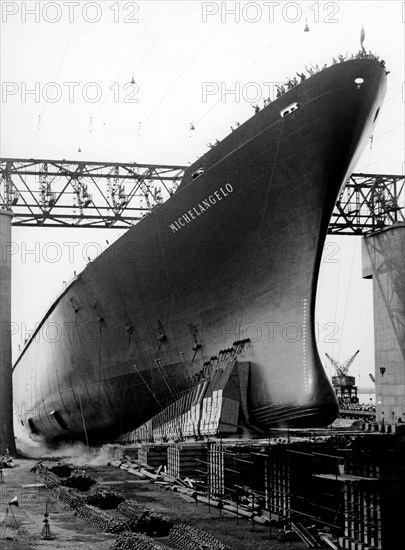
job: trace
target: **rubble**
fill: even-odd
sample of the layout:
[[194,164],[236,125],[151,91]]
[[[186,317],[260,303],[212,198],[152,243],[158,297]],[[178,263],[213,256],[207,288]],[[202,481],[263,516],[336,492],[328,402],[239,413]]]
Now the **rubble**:
[[241,502],[237,504],[233,501],[222,498],[217,498],[207,495],[205,491],[197,490],[198,485],[202,485],[198,481],[187,476],[184,480],[178,477],[174,477],[168,474],[166,466],[160,466],[155,469],[149,465],[137,462],[125,455],[123,460],[113,460],[109,464],[141,479],[150,479],[151,482],[177,493],[184,498],[200,502],[209,506],[225,510],[237,516],[244,517],[255,523],[266,525],[270,524],[270,518],[265,516],[258,506],[253,506],[249,502],[245,505]]
[[65,480],[61,482],[64,486],[76,489],[80,491],[85,492],[89,490],[92,486],[96,484],[96,481],[81,471],[75,471],[70,477]]
[[[75,470],[69,478],[61,479],[54,472],[67,473],[69,466],[65,469],[62,463],[50,469],[40,463],[36,468],[46,487],[59,499],[75,511],[75,515],[90,525],[106,533],[111,533],[119,535],[111,550],[131,549],[142,550],[162,550],[167,547],[157,543],[150,537],[169,537],[169,545],[180,550],[229,550],[226,546],[206,531],[183,524],[174,524],[170,519],[134,500],[126,500],[124,496],[100,484],[83,471]],[[250,504],[244,506],[240,504],[236,507],[234,502],[221,498],[215,498],[198,489],[200,484],[192,478],[181,479],[168,475],[166,466],[161,466],[155,469],[148,465],[133,461],[127,456],[124,461],[116,460],[109,464],[125,471],[130,475],[140,477],[167,490],[171,490],[194,502],[198,501],[228,512],[233,512],[240,517],[244,516],[253,522],[268,524],[269,520]],[[105,509],[116,509],[115,513],[106,512]]]
[[69,465],[65,463],[60,462],[50,468],[49,467],[49,471],[53,473],[59,477],[70,477],[71,475],[74,470],[74,468]]
[[151,535],[159,537],[168,535],[170,530],[173,526],[173,522],[172,522],[161,514],[138,503],[134,500],[126,500],[118,506],[118,511],[122,514],[130,519],[129,523],[131,527],[131,530],[142,532]]
[[102,509],[116,509],[119,504],[125,501],[125,497],[113,490],[105,487],[102,485],[96,484],[91,487],[89,493],[86,498],[88,503]]
[[230,550],[229,546],[226,546],[206,532],[200,529],[186,525],[178,524],[171,529],[169,536],[169,543],[179,550]]
[[164,550],[169,548],[162,544],[156,542],[151,538],[141,534],[137,533],[130,533],[126,532],[119,535],[117,539],[111,548],[111,550]]
[[0,469],[3,468],[13,468],[15,467],[12,457],[11,457],[7,455],[3,455],[1,456],[0,457]]
[[124,531],[129,531],[130,527],[128,523],[117,518],[111,514],[94,506],[86,504],[83,504],[78,507],[76,511],[76,515],[91,525],[106,533],[120,533]]

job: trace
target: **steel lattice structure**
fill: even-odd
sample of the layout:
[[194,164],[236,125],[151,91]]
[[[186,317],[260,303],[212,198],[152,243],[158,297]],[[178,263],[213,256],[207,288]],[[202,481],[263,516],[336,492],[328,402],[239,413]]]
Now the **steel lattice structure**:
[[404,209],[405,187],[405,176],[376,174],[352,174],[341,194],[334,208],[328,232],[331,234],[362,235],[377,231],[400,222],[405,222]]
[[[172,195],[176,190],[185,170],[185,166],[126,163],[111,163],[59,160],[15,159],[0,159],[0,206],[11,208],[14,214],[13,226],[39,226],[97,228],[128,228]],[[376,174],[352,174],[341,194],[333,212],[328,232],[332,234],[361,235],[376,231],[399,222],[405,222],[404,210],[405,176]]]
[[0,204],[12,209],[14,215],[13,226],[29,226],[127,228],[135,223],[175,192],[184,172],[184,166],[120,163],[91,162],[58,160],[17,159],[0,159]]

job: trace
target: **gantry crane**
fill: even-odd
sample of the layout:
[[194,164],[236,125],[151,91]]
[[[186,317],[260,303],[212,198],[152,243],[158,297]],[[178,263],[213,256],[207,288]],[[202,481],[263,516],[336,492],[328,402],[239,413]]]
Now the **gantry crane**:
[[[13,213],[12,226],[104,228],[128,229],[170,197],[177,190],[187,166],[171,165],[61,160],[0,158],[0,207],[11,209]],[[391,225],[405,222],[404,206],[405,188],[405,175],[351,174],[334,208],[328,230],[328,234],[364,235]]]
[[348,373],[349,369],[360,350],[357,350],[353,355],[342,364],[341,364],[336,360],[331,357],[326,353],[325,354],[326,356],[334,367],[336,371],[338,376],[346,376]]
[[348,374],[349,369],[360,350],[357,350],[353,355],[342,364],[325,353],[326,356],[336,370],[337,375],[332,377],[332,382],[339,404],[343,405],[347,403],[358,403],[357,390],[357,386],[355,386],[355,377]]

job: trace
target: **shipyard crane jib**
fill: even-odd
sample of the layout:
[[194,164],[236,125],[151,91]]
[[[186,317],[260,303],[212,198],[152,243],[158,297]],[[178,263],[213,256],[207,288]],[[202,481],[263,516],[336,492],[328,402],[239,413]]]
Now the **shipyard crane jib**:
[[325,354],[326,356],[334,367],[339,377],[340,376],[346,376],[348,373],[349,369],[360,350],[357,350],[352,356],[343,363],[341,364],[336,360],[331,357],[326,353]]

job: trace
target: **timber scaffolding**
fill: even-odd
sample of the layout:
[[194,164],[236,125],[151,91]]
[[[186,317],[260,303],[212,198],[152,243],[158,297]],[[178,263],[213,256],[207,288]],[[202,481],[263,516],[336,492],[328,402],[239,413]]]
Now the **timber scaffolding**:
[[[288,537],[300,537],[309,548],[331,548],[347,550],[391,550],[398,547],[398,541],[402,539],[403,531],[401,520],[404,516],[405,472],[405,431],[398,430],[396,434],[375,433],[371,434],[339,433],[327,436],[311,431],[306,434],[290,431],[285,439],[250,441],[208,441],[199,443],[149,444],[118,448],[121,457],[133,462],[137,461],[147,468],[153,466],[163,477],[161,482],[155,474],[155,482],[172,484],[172,490],[184,493],[198,505],[204,504],[221,514],[221,510],[234,513],[236,522],[244,517],[251,521],[253,531],[258,523],[269,528],[269,538],[274,537],[274,528],[284,526]],[[134,472],[134,465],[119,461],[112,464]]]

